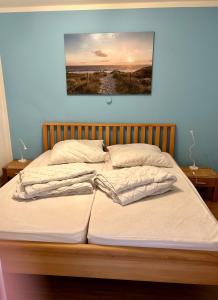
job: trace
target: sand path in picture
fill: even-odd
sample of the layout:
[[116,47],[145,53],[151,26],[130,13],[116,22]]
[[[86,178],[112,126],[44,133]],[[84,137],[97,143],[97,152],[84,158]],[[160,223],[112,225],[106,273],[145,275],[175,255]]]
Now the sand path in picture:
[[113,74],[107,73],[108,74],[100,79],[101,85],[99,91],[100,94],[111,94],[116,93],[116,85],[114,77],[113,79]]

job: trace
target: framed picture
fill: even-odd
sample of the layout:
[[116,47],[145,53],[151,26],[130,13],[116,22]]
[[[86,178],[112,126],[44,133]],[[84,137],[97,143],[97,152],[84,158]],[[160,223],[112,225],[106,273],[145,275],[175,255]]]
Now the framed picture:
[[124,95],[135,94],[151,94],[152,82],[153,49],[154,37],[154,32],[139,32],[127,33],[105,33],[83,34],[64,34],[65,52],[66,80],[67,84],[67,95],[95,94],[100,95],[111,95],[120,94]]

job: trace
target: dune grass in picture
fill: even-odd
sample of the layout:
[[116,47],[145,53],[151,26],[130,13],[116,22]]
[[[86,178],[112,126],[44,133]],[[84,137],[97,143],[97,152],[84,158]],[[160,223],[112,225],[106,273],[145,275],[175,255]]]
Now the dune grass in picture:
[[129,94],[151,94],[152,82],[152,68],[153,48],[154,32],[137,32],[133,33],[106,33],[84,34],[64,34],[67,90],[67,95],[97,94],[102,95]]

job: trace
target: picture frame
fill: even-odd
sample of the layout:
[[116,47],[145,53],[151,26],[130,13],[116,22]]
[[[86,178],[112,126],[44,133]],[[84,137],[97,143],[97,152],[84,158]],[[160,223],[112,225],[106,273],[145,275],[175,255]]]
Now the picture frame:
[[65,54],[66,82],[68,95],[120,95],[141,94],[150,95],[152,88],[153,47],[154,41],[154,32],[124,32],[120,33],[94,33],[64,34]]

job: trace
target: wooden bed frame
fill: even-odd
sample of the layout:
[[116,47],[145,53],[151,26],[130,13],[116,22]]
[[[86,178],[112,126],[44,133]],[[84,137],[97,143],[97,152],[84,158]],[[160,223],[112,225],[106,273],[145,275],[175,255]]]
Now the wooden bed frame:
[[[103,246],[88,244],[74,244],[0,240],[0,254],[3,270],[8,273],[27,274],[71,276],[97,278],[165,282],[214,285],[218,285],[218,251],[212,251],[182,250],[168,249],[146,248],[111,246]],[[44,150],[51,149],[56,142],[65,139],[73,138],[86,139],[104,139],[106,145],[120,143],[145,142],[160,146],[163,151],[168,151],[172,156],[174,151],[175,124],[98,124],[76,123],[59,123],[53,122],[43,124],[43,146]]]

